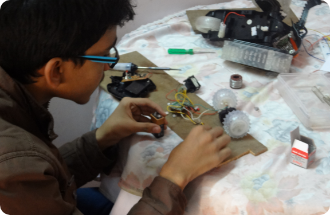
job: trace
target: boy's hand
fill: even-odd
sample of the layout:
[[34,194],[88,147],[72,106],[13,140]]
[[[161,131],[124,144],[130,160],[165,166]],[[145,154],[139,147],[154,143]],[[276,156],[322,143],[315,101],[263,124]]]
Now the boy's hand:
[[[124,138],[138,132],[158,133],[161,132],[160,126],[150,122],[151,120],[142,115],[149,116],[156,111],[163,116],[167,116],[160,106],[148,99],[137,98],[137,99],[127,97],[122,99],[118,106],[113,113],[105,122],[101,127],[97,129],[96,134],[96,138],[100,146],[101,150],[103,150],[110,146],[115,144]],[[166,118],[164,123],[167,124]]]
[[205,126],[197,126],[192,130],[184,141],[175,148],[173,150],[170,155],[168,161],[164,165],[160,173],[161,176],[180,186],[182,190],[192,180],[210,170],[218,166],[231,154],[231,150],[226,145],[232,140],[227,134],[223,134],[223,129],[219,127],[212,128]]

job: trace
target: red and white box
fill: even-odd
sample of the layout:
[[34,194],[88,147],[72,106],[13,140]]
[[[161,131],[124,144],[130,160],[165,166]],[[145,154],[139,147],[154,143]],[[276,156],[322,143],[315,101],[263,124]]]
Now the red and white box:
[[291,143],[292,147],[291,152],[291,163],[307,169],[309,165],[313,163],[315,159],[316,149],[316,147],[313,140],[300,134],[299,129],[299,127],[298,127],[290,133],[291,135]]

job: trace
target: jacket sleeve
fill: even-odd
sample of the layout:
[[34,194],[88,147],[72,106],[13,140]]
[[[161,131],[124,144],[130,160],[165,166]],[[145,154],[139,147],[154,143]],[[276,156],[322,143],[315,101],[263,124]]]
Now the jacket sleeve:
[[[16,215],[60,215],[83,215],[74,205],[63,200],[62,193],[68,193],[70,192],[61,191],[58,180],[53,176],[59,173],[58,172],[45,156],[35,151],[27,152],[26,151],[22,153],[20,152],[9,153],[4,156],[0,157],[0,206],[5,214]],[[69,186],[67,189],[71,189]]]
[[67,165],[72,175],[74,175],[77,188],[92,180],[102,171],[110,171],[115,164],[117,157],[117,145],[110,147],[103,152],[102,152],[97,143],[95,134],[96,130],[94,130],[83,135],[82,137],[78,138],[71,142],[65,144],[59,148],[60,153],[62,157]]
[[154,179],[151,185],[144,190],[143,195],[139,202],[131,209],[128,215],[180,215],[184,214],[184,211],[187,204],[187,200],[180,187],[168,180],[159,176]]

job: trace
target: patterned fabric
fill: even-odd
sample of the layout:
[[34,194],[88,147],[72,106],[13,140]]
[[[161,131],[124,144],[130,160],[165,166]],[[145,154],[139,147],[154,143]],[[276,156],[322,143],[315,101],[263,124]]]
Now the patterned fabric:
[[[189,184],[185,190],[189,202],[185,214],[205,214],[209,215],[218,214],[262,215],[267,214],[284,214],[297,215],[324,214],[330,206],[330,134],[329,130],[318,131],[305,128],[287,105],[275,87],[277,74],[251,68],[220,59],[223,50],[216,43],[207,41],[200,35],[193,32],[185,12],[185,10],[140,28],[124,36],[118,46],[120,54],[138,51],[158,66],[181,67],[182,71],[173,71],[167,72],[181,83],[190,75],[195,75],[202,87],[197,93],[202,98],[211,105],[213,96],[218,89],[229,88],[229,77],[233,74],[237,73],[242,75],[244,80],[244,88],[234,91],[238,99],[238,109],[247,113],[251,121],[251,128],[249,133],[268,148],[267,152],[256,157],[249,154],[218,169],[213,170],[201,176]],[[144,188],[148,186],[157,175],[172,149],[183,140],[168,128],[163,138],[155,139],[151,134],[139,133],[125,140],[120,144],[121,150],[121,160],[118,165],[118,171],[106,177],[121,176],[120,187],[129,192],[139,195]],[[290,139],[290,132],[299,126],[302,135],[312,138],[317,146],[316,160],[307,170],[290,163],[291,144]],[[302,46],[298,57],[293,60],[291,72],[298,73],[311,73],[321,68],[324,57],[318,45],[314,45],[314,49],[309,52],[321,60],[316,59],[308,55]],[[309,14],[306,26],[328,35],[330,31],[330,27],[327,23],[330,19],[329,5],[323,4],[312,9]],[[118,102],[105,92],[101,90],[92,128],[99,127],[109,116],[117,106]],[[248,8],[254,6],[251,1],[239,0],[229,2],[191,8],[191,10],[203,9]],[[215,50],[217,54],[183,55],[167,55],[167,48],[198,48]],[[308,41],[312,43],[318,40],[323,35],[310,29],[304,43],[307,49],[311,46]],[[291,7],[299,18],[306,1],[293,0]]]

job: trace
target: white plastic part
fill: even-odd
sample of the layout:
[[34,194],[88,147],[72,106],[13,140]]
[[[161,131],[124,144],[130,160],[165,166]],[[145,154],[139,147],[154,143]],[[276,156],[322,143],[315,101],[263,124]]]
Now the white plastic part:
[[237,100],[236,96],[232,90],[226,89],[222,89],[218,91],[217,91],[214,96],[213,99],[213,105],[216,111],[217,110],[222,110],[226,108],[227,107],[231,107],[236,108],[237,104]]
[[247,19],[247,24],[250,25],[251,25],[253,21],[250,19],[248,21]]
[[251,36],[257,36],[257,27],[251,27]]
[[225,36],[226,26],[222,21],[220,24],[220,29],[218,35],[219,38],[224,38]]
[[269,31],[269,27],[267,26],[261,26],[261,30],[265,32],[268,32]]
[[208,33],[208,31],[219,31],[220,27],[221,20],[213,17],[203,16],[196,18],[195,26],[197,30],[203,33]]
[[277,0],[281,5],[281,9],[287,14],[291,14],[291,6],[290,8],[291,2],[293,0]]
[[236,110],[236,111],[229,112],[224,119],[223,127],[226,133],[233,138],[239,139],[240,138],[244,138],[242,137],[246,136],[250,129],[250,122],[249,118],[246,114],[241,111]]
[[122,71],[130,71],[131,69],[131,64],[129,63],[117,63],[113,69],[115,70]]
[[261,47],[255,47],[252,43],[252,45],[243,41],[231,41],[225,40],[223,48],[221,58],[227,60],[242,64],[279,73],[289,73],[291,68],[291,63],[294,56],[287,54],[279,52],[273,50],[269,50]]

